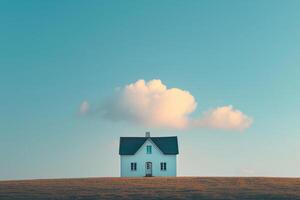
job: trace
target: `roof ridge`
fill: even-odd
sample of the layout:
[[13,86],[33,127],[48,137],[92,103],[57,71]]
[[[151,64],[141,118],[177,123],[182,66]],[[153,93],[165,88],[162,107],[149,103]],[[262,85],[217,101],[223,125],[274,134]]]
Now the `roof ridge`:
[[120,137],[120,141],[119,152],[120,155],[134,155],[147,140],[149,139],[165,154],[170,154],[174,155],[178,154],[178,141],[177,136],[168,136],[164,137]]
[[[148,138],[167,138],[178,137],[176,136],[162,136],[152,137],[152,136]],[[125,137],[121,136],[120,138],[147,138],[145,137],[134,136],[130,137]]]

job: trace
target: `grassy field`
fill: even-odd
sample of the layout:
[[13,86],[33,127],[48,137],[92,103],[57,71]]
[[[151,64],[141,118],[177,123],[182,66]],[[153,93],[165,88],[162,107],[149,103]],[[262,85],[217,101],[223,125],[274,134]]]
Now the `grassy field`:
[[146,200],[151,199],[199,199],[203,200],[218,199],[216,200],[224,199],[228,200],[232,199],[247,200],[261,199],[262,200],[287,200],[285,199],[295,200],[300,199],[300,179],[292,178],[247,178],[199,177],[190,177],[162,178],[155,177],[151,178],[98,178],[76,179],[60,179],[38,180],[10,181],[0,181],[0,200],[19,200],[24,199],[29,200],[60,199],[71,200],[80,199],[93,200],[99,199],[103,200],[122,199]]

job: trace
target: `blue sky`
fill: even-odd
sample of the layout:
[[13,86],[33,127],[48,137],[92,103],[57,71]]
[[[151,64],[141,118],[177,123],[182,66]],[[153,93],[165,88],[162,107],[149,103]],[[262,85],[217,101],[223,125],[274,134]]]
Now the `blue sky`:
[[[109,1],[1,1],[0,6],[0,148],[0,179],[10,179],[109,176],[119,176],[118,140],[120,136],[144,136],[144,132],[149,130],[153,136],[177,135],[179,139],[178,175],[211,176],[300,176],[300,110],[299,106],[300,98],[300,1]],[[169,88],[174,87],[189,91],[199,104],[192,116],[199,116],[204,111],[226,105],[232,105],[254,119],[249,128],[241,132],[232,130],[219,130],[206,128],[177,130],[143,126],[124,121],[115,123],[100,116],[78,116],[80,104],[86,100],[93,107],[97,107],[109,96],[114,94],[115,89],[135,82],[140,79],[148,80],[159,79]]]

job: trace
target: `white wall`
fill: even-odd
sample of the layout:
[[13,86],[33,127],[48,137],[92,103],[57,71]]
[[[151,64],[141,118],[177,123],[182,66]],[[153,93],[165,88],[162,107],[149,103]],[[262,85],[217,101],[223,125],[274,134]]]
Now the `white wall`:
[[[145,163],[148,162],[152,162],[152,175],[155,176],[176,176],[176,155],[164,155],[154,143],[149,139],[141,146],[141,147],[136,153],[135,155],[121,155],[121,177],[140,177],[145,176]],[[166,162],[167,164],[167,170],[165,171],[161,171],[160,168],[160,163],[162,162]],[[131,162],[136,162],[137,164],[137,170],[135,171],[131,171]],[[146,151],[146,146],[151,144],[152,148],[152,154],[147,154]]]

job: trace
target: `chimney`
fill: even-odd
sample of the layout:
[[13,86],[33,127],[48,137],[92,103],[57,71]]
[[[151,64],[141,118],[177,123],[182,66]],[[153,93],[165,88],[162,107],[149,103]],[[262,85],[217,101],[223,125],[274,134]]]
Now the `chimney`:
[[150,132],[147,131],[145,134],[145,137],[149,138],[150,136]]

